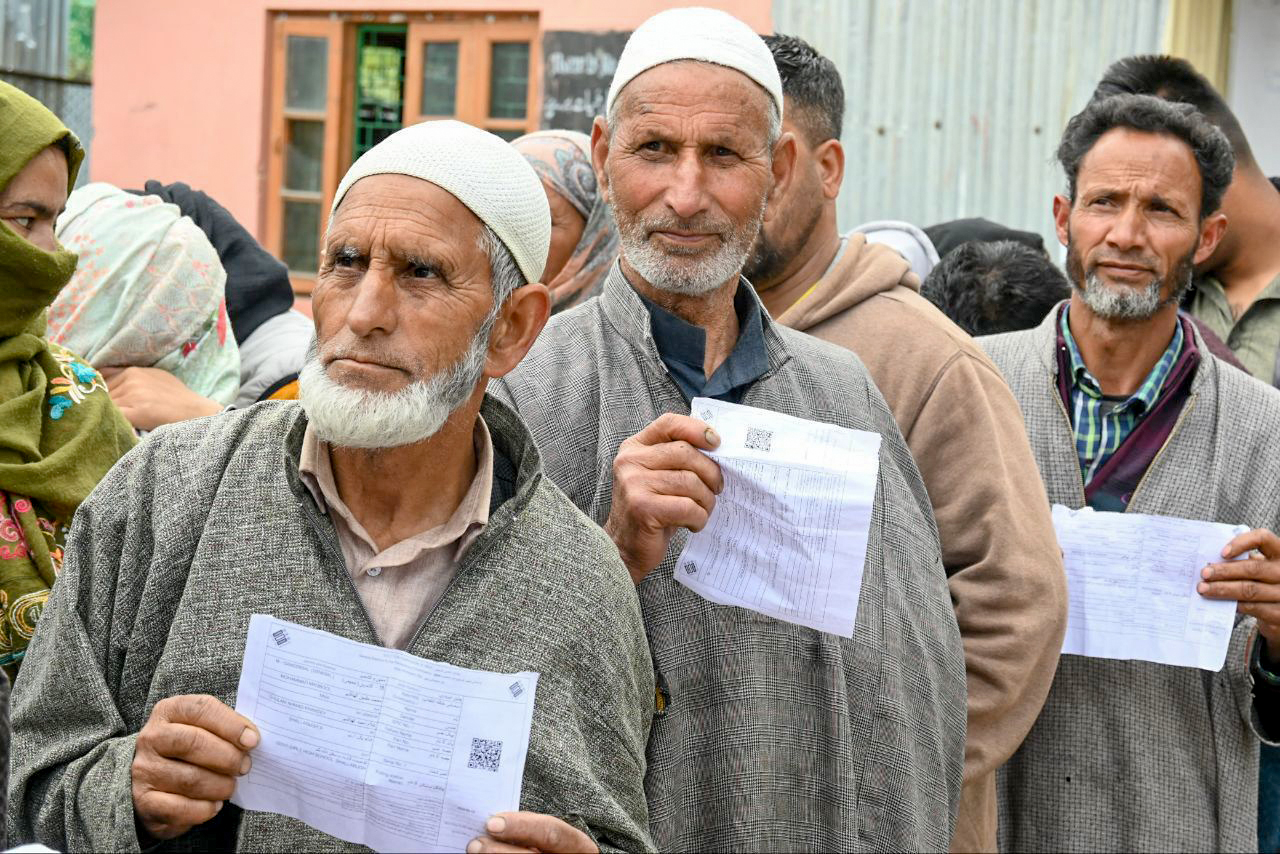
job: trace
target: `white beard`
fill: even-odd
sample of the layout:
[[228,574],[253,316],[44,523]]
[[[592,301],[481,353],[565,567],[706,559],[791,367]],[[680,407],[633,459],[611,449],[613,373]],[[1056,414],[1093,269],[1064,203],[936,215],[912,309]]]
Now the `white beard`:
[[493,323],[491,317],[481,327],[463,355],[454,365],[427,380],[417,380],[397,392],[389,393],[349,388],[331,379],[319,358],[315,338],[310,344],[305,365],[299,375],[299,401],[318,437],[332,446],[367,449],[383,449],[418,443],[436,434],[456,409],[470,397],[481,378]]
[[664,223],[636,218],[615,217],[619,232],[620,251],[630,266],[653,287],[666,292],[688,296],[702,296],[723,285],[742,271],[763,222],[767,199],[763,199],[753,218],[742,227],[730,230],[717,250],[704,260],[697,260],[695,253],[665,251],[650,241],[650,233]]

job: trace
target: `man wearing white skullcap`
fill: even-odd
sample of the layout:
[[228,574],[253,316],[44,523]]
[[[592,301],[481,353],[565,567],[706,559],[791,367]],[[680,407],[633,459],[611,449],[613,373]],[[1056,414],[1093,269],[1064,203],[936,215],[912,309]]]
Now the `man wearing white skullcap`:
[[[560,817],[563,847],[651,850],[643,785],[644,755],[655,689],[635,588],[612,542],[542,474],[538,450],[518,416],[484,390],[521,360],[549,316],[549,296],[540,279],[548,250],[550,218],[542,183],[520,153],[489,133],[455,122],[432,122],[400,130],[363,155],[341,181],[323,245],[313,303],[317,337],[301,377],[300,402],[271,402],[158,430],[110,472],[77,513],[59,580],[26,657],[16,701],[11,815],[19,842],[39,840],[63,850],[133,850],[170,840],[184,850],[334,850],[340,841],[297,820],[228,804],[275,722],[269,701],[250,719],[233,710],[250,615],[263,614],[440,662],[499,673],[539,673],[519,812],[475,816],[469,834],[543,813]],[[335,707],[319,704],[291,711],[324,732]],[[493,786],[490,771],[454,770],[450,785]],[[346,841],[380,845],[354,822]],[[425,792],[412,810],[439,810],[436,795]],[[464,809],[446,806],[443,820],[466,822]],[[336,756],[350,745],[335,737]]]
[[[791,134],[780,134],[781,91],[772,55],[760,37],[726,13],[697,8],[663,11],[635,30],[620,59],[605,116],[594,120],[593,163],[618,225],[621,256],[599,296],[553,318],[521,366],[491,385],[491,392],[512,403],[530,426],[551,478],[612,536],[637,585],[658,681],[657,711],[648,745],[646,786],[653,839],[660,850],[944,850],[950,841],[962,775],[966,706],[964,661],[927,494],[894,419],[861,363],[850,353],[773,323],[740,272],[762,222],[775,214],[775,199],[791,182],[797,149]],[[881,434],[879,472],[855,631],[847,638],[707,601],[676,581],[672,573],[689,531],[699,531],[713,515],[723,481],[718,465],[702,452],[719,445],[717,432],[689,413],[699,395]],[[501,843],[541,849],[536,837],[506,834]],[[502,851],[491,833],[475,851]],[[559,822],[548,817],[539,823],[546,839]]]

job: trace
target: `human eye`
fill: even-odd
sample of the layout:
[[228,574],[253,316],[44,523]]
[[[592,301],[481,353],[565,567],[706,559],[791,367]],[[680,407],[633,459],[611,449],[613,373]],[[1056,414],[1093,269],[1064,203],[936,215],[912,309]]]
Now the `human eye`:
[[323,260],[322,267],[322,272],[335,271],[341,271],[345,272],[358,269],[363,264],[364,258],[358,249],[349,245],[338,245],[329,251]]
[[441,266],[436,262],[428,260],[418,259],[410,259],[406,266],[406,271],[409,277],[415,279],[421,279],[444,278]]
[[12,220],[24,229],[29,229],[34,222],[35,218],[31,216],[26,216],[24,217],[16,217]]

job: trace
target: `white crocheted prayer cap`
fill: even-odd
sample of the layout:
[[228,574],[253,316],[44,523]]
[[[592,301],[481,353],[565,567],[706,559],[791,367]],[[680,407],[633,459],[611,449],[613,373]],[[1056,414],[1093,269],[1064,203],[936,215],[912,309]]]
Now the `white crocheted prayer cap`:
[[702,7],[668,9],[651,17],[632,33],[620,57],[606,100],[606,113],[622,89],[634,78],[650,68],[673,61],[694,60],[717,64],[739,71],[760,85],[774,100],[781,116],[783,107],[783,95],[781,79],[771,52],[760,36],[741,20],[723,11]]
[[498,136],[456,120],[437,120],[413,125],[395,132],[363,154],[350,168],[338,186],[331,211],[335,211],[350,188],[361,178],[379,174],[403,174],[434,183],[454,196],[495,232],[529,282],[541,282],[550,245],[551,221],[548,200],[540,179],[521,153]]

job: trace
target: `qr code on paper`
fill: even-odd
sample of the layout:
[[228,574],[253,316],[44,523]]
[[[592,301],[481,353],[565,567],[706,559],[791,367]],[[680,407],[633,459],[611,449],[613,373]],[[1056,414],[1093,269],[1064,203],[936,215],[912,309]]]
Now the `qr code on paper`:
[[282,646],[288,643],[290,639],[287,633],[284,629],[278,629],[273,632],[272,636],[278,646]]
[[692,561],[687,561],[683,566],[685,573],[691,575],[695,575],[698,570],[696,563]]
[[770,431],[758,428],[748,428],[745,444],[748,449],[766,452],[771,451],[771,444],[773,433]]
[[473,738],[471,744],[470,755],[467,768],[497,772],[499,768],[503,744],[502,740],[492,740]]

